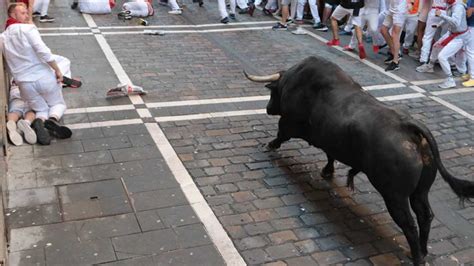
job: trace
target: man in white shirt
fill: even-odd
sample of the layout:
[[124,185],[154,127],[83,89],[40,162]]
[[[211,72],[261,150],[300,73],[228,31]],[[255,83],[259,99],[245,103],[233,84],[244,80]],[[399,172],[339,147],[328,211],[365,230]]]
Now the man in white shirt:
[[63,115],[66,109],[66,105],[62,95],[62,90],[60,83],[63,79],[63,75],[54,59],[54,56],[42,40],[38,30],[35,25],[28,23],[29,19],[28,12],[25,5],[21,3],[16,3],[9,6],[8,13],[7,27],[2,35],[4,43],[4,52],[8,68],[16,83],[19,85],[21,96],[25,101],[36,113],[36,119],[32,122],[32,127],[36,132],[38,143],[45,145],[50,144],[50,133],[55,137],[63,139],[71,137],[72,133],[70,129],[59,124],[59,121]]

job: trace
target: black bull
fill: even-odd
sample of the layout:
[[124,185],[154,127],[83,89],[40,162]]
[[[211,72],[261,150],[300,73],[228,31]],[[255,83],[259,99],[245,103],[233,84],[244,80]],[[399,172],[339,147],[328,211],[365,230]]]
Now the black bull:
[[[458,179],[451,175],[442,164],[435,139],[426,126],[414,120],[407,114],[388,107],[363,91],[360,85],[335,64],[317,57],[309,57],[287,70],[268,76],[254,76],[245,74],[250,80],[258,82],[271,82],[265,86],[271,90],[271,97],[266,109],[269,115],[280,115],[278,134],[276,138],[268,144],[268,148],[277,149],[284,142],[292,138],[302,138],[310,144],[321,149],[327,154],[328,162],[322,171],[322,176],[328,178],[333,176],[335,159],[353,168],[348,172],[348,185],[353,185],[352,179],[359,171],[365,173],[372,184],[379,192],[383,198],[391,216],[404,233],[410,246],[412,258],[415,264],[423,263],[428,252],[427,247],[431,222],[434,216],[428,200],[428,193],[435,179],[438,169],[443,178],[462,201],[474,197],[474,182]],[[410,206],[416,215],[419,231],[410,212]]]

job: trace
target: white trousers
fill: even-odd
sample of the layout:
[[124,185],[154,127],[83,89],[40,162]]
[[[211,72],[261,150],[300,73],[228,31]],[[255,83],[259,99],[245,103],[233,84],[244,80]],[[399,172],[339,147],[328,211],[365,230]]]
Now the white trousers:
[[297,1],[299,0],[291,0],[290,3],[290,11],[289,18],[293,20],[295,19],[296,15],[297,5]]
[[236,4],[240,9],[244,9],[249,7],[248,6],[247,0],[236,0]]
[[303,18],[304,7],[307,1],[309,4],[310,10],[312,15],[314,19],[314,23],[316,24],[321,22],[320,17],[318,12],[318,8],[316,0],[298,0],[296,14],[296,19],[298,20],[302,20]]
[[57,81],[53,72],[48,70],[41,79],[33,82],[19,82],[21,96],[31,109],[35,111],[38,118],[47,119],[52,116],[57,117],[59,120],[63,115],[66,109],[66,105],[62,93],[62,89],[60,85]]
[[93,14],[107,14],[111,13],[111,8],[109,2],[109,0],[79,0],[79,8],[80,12],[84,13]]
[[33,12],[39,12],[41,16],[43,16],[47,15],[48,11],[48,7],[49,7],[50,0],[35,0],[33,7]]
[[[378,9],[371,10],[373,9],[371,8],[363,8],[360,12],[361,28],[362,28],[367,24],[367,28],[369,33],[372,38],[373,42],[373,46],[374,45],[378,44],[376,40],[376,37],[379,32],[379,18]],[[357,37],[354,29],[349,46],[353,48],[357,46]]]
[[[428,15],[426,26],[424,34],[422,41],[422,46],[420,56],[420,62],[427,62],[429,57],[430,52],[433,39],[438,28],[434,28],[431,26],[435,25],[439,25],[442,21],[441,17],[436,17],[435,14],[435,9],[431,9]],[[442,14],[446,15],[446,11],[442,10],[441,11]]]
[[270,10],[276,10],[278,5],[277,4],[277,0],[268,0],[266,6],[265,4],[265,9]]
[[130,15],[134,17],[147,17],[149,14],[148,6],[147,3],[143,2],[127,2],[122,5],[122,10],[126,10],[130,11]]
[[447,76],[452,76],[451,67],[448,59],[454,56],[454,61],[459,72],[466,73],[466,55],[462,49],[464,45],[469,45],[471,35],[467,32],[463,34],[457,36],[453,39],[444,47],[440,46],[440,43],[450,35],[449,31],[441,37],[433,46],[432,51],[430,58],[430,62],[434,63],[437,59],[438,60],[443,71]]
[[168,6],[173,10],[179,10],[181,9],[177,3],[177,1],[175,0],[168,0]]
[[404,30],[405,28],[405,37],[403,45],[403,48],[409,48],[413,42],[415,34],[415,33],[417,30],[418,20],[418,16],[414,15],[407,16],[405,23]]
[[[221,19],[228,17],[228,14],[226,6],[225,0],[218,0],[218,7]],[[236,0],[230,0],[230,12],[231,14],[235,14],[236,2]]]
[[469,27],[469,31],[468,32],[470,36],[469,40],[467,43],[465,47],[469,73],[472,79],[474,79],[474,27]]

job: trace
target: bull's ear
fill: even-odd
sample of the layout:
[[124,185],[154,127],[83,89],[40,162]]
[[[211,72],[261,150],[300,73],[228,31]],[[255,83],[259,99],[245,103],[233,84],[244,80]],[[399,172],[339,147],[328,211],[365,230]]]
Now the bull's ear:
[[267,84],[264,86],[271,90],[273,90],[277,89],[277,87],[276,82],[272,82],[272,83]]

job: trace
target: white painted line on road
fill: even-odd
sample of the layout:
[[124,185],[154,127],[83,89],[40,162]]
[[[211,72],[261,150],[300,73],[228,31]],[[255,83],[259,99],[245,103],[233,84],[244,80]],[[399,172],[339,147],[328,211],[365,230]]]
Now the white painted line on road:
[[423,89],[416,85],[411,85],[413,86],[409,86],[410,88],[417,92],[422,93],[426,93],[426,90]]
[[134,105],[114,105],[110,106],[91,107],[81,108],[77,108],[67,109],[64,114],[73,114],[88,113],[105,112],[114,111],[131,110],[135,109]]
[[98,27],[94,20],[93,20],[92,16],[88,14],[82,13],[83,16],[85,20],[87,25],[91,28],[96,28]]
[[[256,27],[234,28],[215,29],[203,30],[167,30],[161,31],[165,34],[173,34],[194,33],[208,33],[229,32],[243,31],[262,30],[269,30],[273,28],[271,26],[267,26],[265,27]],[[108,32],[102,32],[103,35],[144,35],[143,31],[110,31]]]
[[104,127],[119,126],[124,125],[139,124],[143,124],[143,123],[142,119],[138,118],[134,119],[114,120],[106,121],[85,123],[70,124],[65,126],[69,127],[71,129],[82,129],[91,128]]
[[152,117],[151,113],[150,112],[147,108],[139,108],[135,110],[137,111],[137,112],[141,118],[147,118]]
[[406,94],[389,96],[377,97],[377,100],[384,102],[385,101],[391,101],[402,100],[418,98],[422,97],[426,97],[427,96],[421,93],[412,93],[410,94]]
[[432,80],[427,80],[411,81],[410,83],[418,86],[423,85],[428,85],[433,84],[440,83],[444,81],[444,79],[430,79]]
[[466,117],[471,120],[474,120],[474,116],[470,114],[458,107],[440,98],[434,96],[430,96],[428,97],[439,103],[460,114]]
[[39,31],[66,31],[83,30],[90,30],[90,27],[52,27],[50,28],[38,28]]
[[363,86],[362,88],[367,91],[377,90],[390,89],[395,88],[406,87],[406,85],[402,83],[395,83],[391,84],[383,84],[379,85]]
[[[213,24],[205,24],[189,25],[191,24],[183,25],[152,25],[146,26],[146,29],[158,29],[165,28],[163,29],[172,28],[195,28],[218,27],[227,27],[239,26],[248,25],[271,24],[275,24],[275,21],[257,21],[253,22],[235,22],[228,24],[217,23]],[[143,26],[102,26],[97,28],[101,29],[99,30],[118,29],[142,29],[145,27]]]
[[198,100],[192,100],[178,101],[162,102],[146,103],[146,106],[149,108],[174,107],[179,106],[201,105],[212,104],[233,103],[242,102],[260,101],[269,100],[271,96],[253,96],[245,97],[223,98],[206,99]]
[[457,89],[451,89],[440,91],[431,92],[431,94],[436,95],[434,96],[445,95],[461,93],[474,92],[474,88],[461,88]]
[[93,33],[91,32],[86,32],[82,33],[41,33],[40,35],[43,37],[48,37],[65,36],[76,36],[93,35]]
[[163,132],[157,124],[153,123],[146,123],[145,125],[156,145],[179,184],[183,192],[197,215],[205,227],[207,232],[225,261],[227,265],[247,265],[237,250],[221,224],[209,206],[184,166]]
[[266,114],[266,110],[264,109],[259,109],[255,110],[250,110],[234,111],[216,112],[208,113],[204,113],[185,115],[173,116],[155,117],[155,121],[160,122],[182,121],[193,120],[212,118],[222,117],[241,116],[249,115]]

